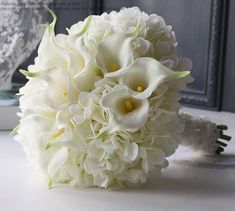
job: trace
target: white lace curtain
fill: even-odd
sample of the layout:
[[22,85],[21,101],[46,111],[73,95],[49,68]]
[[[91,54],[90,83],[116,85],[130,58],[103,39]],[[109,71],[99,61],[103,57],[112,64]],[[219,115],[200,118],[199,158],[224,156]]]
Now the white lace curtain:
[[47,4],[50,0],[0,0],[0,90],[6,90],[11,89],[11,81],[13,74],[18,66],[27,59],[36,47],[42,37],[43,32],[42,28],[37,25],[48,22],[49,16],[43,5]]

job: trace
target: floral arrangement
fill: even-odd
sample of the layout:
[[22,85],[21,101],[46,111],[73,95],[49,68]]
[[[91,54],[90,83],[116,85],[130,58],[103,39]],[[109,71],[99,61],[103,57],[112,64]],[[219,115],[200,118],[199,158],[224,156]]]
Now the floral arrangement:
[[[168,164],[167,157],[174,153],[180,142],[192,146],[197,150],[212,153],[222,151],[221,142],[216,141],[220,137],[230,139],[222,133],[226,126],[218,126],[204,119],[192,119],[190,115],[179,113],[180,106],[179,102],[180,92],[187,82],[191,81],[190,72],[192,65],[190,60],[177,55],[177,44],[175,35],[170,26],[166,25],[162,17],[154,14],[149,15],[135,8],[124,8],[119,12],[104,13],[100,16],[91,16],[75,24],[68,30],[68,34],[55,34],[56,15],[50,10],[54,20],[47,25],[34,64],[29,66],[27,71],[21,70],[28,80],[25,86],[20,89],[20,123],[15,131],[33,167],[48,180],[48,187],[58,184],[67,184],[72,186],[85,187],[97,186],[102,188],[113,187],[124,187],[135,184],[145,183],[151,173],[160,173],[161,168],[166,168]],[[202,131],[198,137],[198,128],[206,128]],[[206,133],[207,139],[203,143]]]

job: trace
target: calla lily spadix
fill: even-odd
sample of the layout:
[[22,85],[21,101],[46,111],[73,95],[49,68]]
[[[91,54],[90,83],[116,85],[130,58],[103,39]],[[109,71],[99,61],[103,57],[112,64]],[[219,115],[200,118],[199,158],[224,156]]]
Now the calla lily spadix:
[[190,74],[189,73],[188,71],[176,72],[169,69],[163,65],[158,61],[152,58],[146,57],[142,57],[144,58],[138,58],[123,71],[121,76],[120,83],[128,87],[129,87],[132,96],[138,99],[145,99],[151,96],[152,92],[160,85],[165,82],[176,79],[185,77]]

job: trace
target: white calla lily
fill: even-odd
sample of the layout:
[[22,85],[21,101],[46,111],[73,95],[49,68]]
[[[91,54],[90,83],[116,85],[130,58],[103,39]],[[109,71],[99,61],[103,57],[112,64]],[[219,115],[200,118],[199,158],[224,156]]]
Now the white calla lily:
[[188,71],[176,72],[169,69],[156,60],[152,58],[147,57],[143,57],[143,58],[136,59],[133,63],[128,66],[123,72],[120,81],[120,83],[128,87],[129,87],[131,93],[133,97],[139,99],[143,99],[148,98],[157,87],[164,82],[179,78],[182,78],[190,74],[189,73]]
[[93,89],[94,87],[95,82],[98,81],[99,77],[97,75],[96,70],[97,68],[95,62],[95,58],[94,54],[93,49],[89,49],[89,45],[86,41],[85,37],[86,33],[89,28],[91,22],[92,16],[90,16],[87,20],[85,25],[81,31],[75,34],[71,35],[69,35],[67,41],[68,45],[71,50],[76,52],[76,54],[71,54],[69,58],[70,58],[69,65],[69,70],[73,72],[73,74],[74,78],[77,83],[77,88],[81,91],[89,91]]
[[84,139],[81,135],[74,132],[73,130],[73,126],[71,122],[71,116],[70,112],[66,110],[61,110],[63,111],[58,111],[56,115],[56,119],[53,127],[50,132],[48,140],[46,141],[44,149],[47,150],[54,147],[63,146],[71,149],[82,150],[84,147]]
[[76,88],[68,71],[62,69],[58,67],[54,66],[46,69],[44,69],[37,73],[32,73],[27,71],[21,70],[20,70],[22,74],[23,74],[29,79],[36,78],[34,79],[39,79],[45,82],[43,89],[40,93],[41,97],[41,98],[45,104],[49,105],[49,107],[54,109],[57,108],[61,108],[65,107],[69,104],[76,101],[78,93],[76,92],[78,92]]
[[130,64],[134,59],[134,53],[133,42],[138,34],[140,30],[140,28],[139,23],[138,23],[134,32],[128,33],[120,33],[114,34],[108,37],[97,46],[97,50],[96,61],[97,65],[103,72],[106,77],[115,77],[120,75],[123,69],[124,68]]
[[[94,84],[97,80],[95,69],[95,58],[94,53],[90,52],[85,41],[85,35],[90,25],[91,17],[89,17],[80,32],[70,35],[59,34],[55,36],[54,30],[56,22],[56,16],[53,11],[50,11],[53,16],[53,20],[51,24],[47,25],[43,38],[39,46],[38,52],[38,56],[35,60],[35,64],[30,66],[28,71],[32,73],[41,71],[46,68],[56,66],[68,71],[75,80],[77,84],[77,88],[82,91],[86,91],[90,90],[94,88]],[[84,80],[87,81],[90,79],[88,83],[83,83]]]
[[101,99],[101,106],[102,106],[106,109],[107,109],[110,114],[110,123],[112,130],[118,130],[120,129],[129,131],[133,132],[136,131],[144,125],[148,117],[149,103],[147,99],[141,100],[133,98],[130,94],[128,88],[123,86],[119,86],[114,89],[114,90],[110,92]]
[[76,101],[77,97],[77,91],[75,86],[72,81],[70,74],[66,71],[59,68],[51,68],[47,70],[44,70],[48,72],[45,74],[40,74],[38,77],[46,81],[48,86],[48,87],[44,93],[44,98],[48,105],[49,105],[53,108],[58,108],[60,104],[60,106],[65,107],[69,104]]
[[50,161],[48,165],[48,174],[52,177],[60,170],[65,163],[68,158],[68,149],[64,147],[63,147],[57,151],[54,155]]
[[75,82],[76,80],[76,85],[78,89],[82,92],[89,92],[94,89],[95,85],[96,82],[100,79],[99,74],[98,72],[97,74],[97,68],[95,66],[91,65],[87,65],[83,70],[83,71],[78,74],[74,77]]
[[[66,38],[67,49],[69,56],[68,65],[68,69],[71,74],[71,75],[75,77],[85,69],[88,64],[90,64],[92,55],[90,53],[85,43],[84,38],[83,36],[75,35],[68,35]],[[94,60],[93,58],[93,62],[94,64]]]
[[54,28],[55,28],[57,18],[55,14],[52,10],[49,10],[53,18],[53,21],[49,24],[45,25],[46,29],[43,36],[42,40],[38,48],[38,55],[35,59],[35,63],[34,65],[30,65],[28,68],[30,72],[37,72],[43,69],[54,66],[56,60],[56,65],[64,69],[67,69],[68,65],[68,55],[66,51],[60,46],[66,41],[60,37],[55,36]]
[[121,74],[121,72],[122,68],[127,66],[133,61],[133,57],[131,47],[131,42],[133,39],[133,37],[131,37],[127,34],[114,34],[106,39],[98,45],[97,52],[96,61],[98,66],[102,71],[105,75],[107,77],[115,77]]

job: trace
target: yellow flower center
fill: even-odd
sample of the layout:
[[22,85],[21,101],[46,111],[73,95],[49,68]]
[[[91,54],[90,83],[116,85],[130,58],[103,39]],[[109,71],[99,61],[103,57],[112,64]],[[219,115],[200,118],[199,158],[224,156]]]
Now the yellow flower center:
[[65,128],[61,129],[56,133],[52,135],[52,139],[55,139],[64,133],[65,129],[63,129]]
[[68,94],[67,91],[64,91],[63,95],[64,95],[66,98]]
[[138,92],[142,92],[143,91],[143,87],[141,86],[137,86],[136,89]]
[[114,63],[115,64],[112,64],[110,68],[111,72],[114,72],[118,70],[119,69],[118,65]]
[[135,107],[132,101],[130,100],[125,100],[124,104],[125,102],[125,111],[128,113],[134,110],[135,108]]
[[103,75],[100,69],[98,68],[96,68],[95,71],[97,76],[102,77]]

